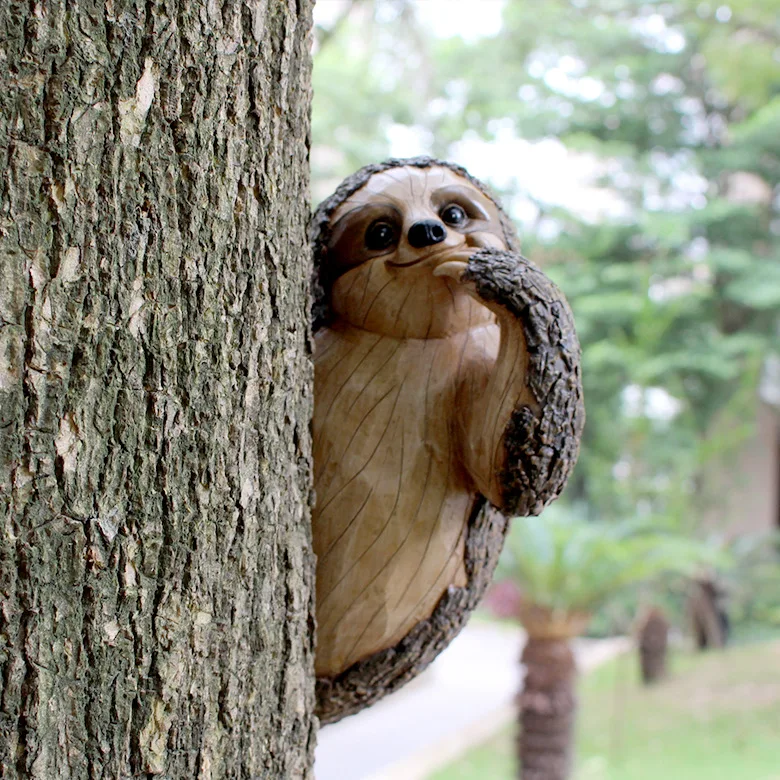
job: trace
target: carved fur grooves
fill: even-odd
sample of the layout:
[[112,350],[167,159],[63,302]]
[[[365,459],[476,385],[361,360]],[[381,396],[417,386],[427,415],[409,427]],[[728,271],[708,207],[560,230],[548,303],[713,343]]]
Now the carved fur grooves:
[[580,348],[571,311],[560,290],[532,263],[517,253],[497,250],[482,250],[471,257],[464,279],[475,282],[479,297],[503,307],[523,324],[527,344],[529,385],[538,405],[537,410],[525,405],[516,408],[504,437],[507,460],[501,477],[504,511],[513,515],[536,515],[561,492],[576,461],[585,417],[580,374]]
[[477,503],[469,524],[465,560],[469,584],[466,588],[450,587],[438,604],[430,618],[421,622],[394,647],[377,653],[353,665],[335,678],[318,678],[316,686],[317,712],[321,725],[328,724],[359,711],[398,689],[419,675],[458,634],[481,599],[489,585],[501,551],[508,527],[507,519],[492,506],[483,501]]

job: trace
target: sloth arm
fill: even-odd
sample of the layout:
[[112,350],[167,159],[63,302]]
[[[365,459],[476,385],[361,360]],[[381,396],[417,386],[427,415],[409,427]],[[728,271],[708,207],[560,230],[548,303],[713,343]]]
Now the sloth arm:
[[496,314],[500,328],[500,346],[495,363],[485,360],[472,363],[459,390],[457,409],[463,461],[478,490],[489,500],[509,515],[536,515],[561,492],[577,458],[584,417],[580,371],[580,350],[570,309],[561,292],[539,269],[516,252],[484,248],[470,257],[467,263],[445,263],[436,273],[453,277]]

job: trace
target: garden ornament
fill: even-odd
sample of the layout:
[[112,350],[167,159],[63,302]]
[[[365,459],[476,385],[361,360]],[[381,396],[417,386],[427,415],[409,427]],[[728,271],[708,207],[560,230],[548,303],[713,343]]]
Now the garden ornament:
[[459,166],[426,157],[368,165],[344,181],[318,208],[311,223],[314,258],[315,401],[313,436],[316,502],[313,512],[313,542],[317,560],[317,692],[319,717],[325,724],[357,711],[417,676],[458,632],[487,587],[501,549],[509,516],[537,514],[560,493],[576,460],[584,418],[580,372],[580,351],[570,310],[561,292],[540,270],[519,254],[511,222],[484,186]]

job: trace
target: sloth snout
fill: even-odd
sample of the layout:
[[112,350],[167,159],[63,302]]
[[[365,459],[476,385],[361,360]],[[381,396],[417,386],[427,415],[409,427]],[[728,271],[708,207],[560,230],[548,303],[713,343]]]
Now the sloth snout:
[[412,225],[408,232],[408,240],[410,245],[415,248],[422,248],[440,243],[446,239],[447,233],[446,229],[441,222],[434,220],[423,220]]

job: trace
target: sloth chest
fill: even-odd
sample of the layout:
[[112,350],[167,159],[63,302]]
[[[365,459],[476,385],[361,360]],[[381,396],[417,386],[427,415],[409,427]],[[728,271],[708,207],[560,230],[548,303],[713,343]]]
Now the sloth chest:
[[396,643],[420,620],[428,617],[448,585],[466,585],[463,561],[466,526],[475,496],[468,476],[459,463],[457,405],[458,371],[465,371],[479,343],[464,333],[446,340],[398,340],[362,331],[335,331],[318,334],[315,362],[315,409],[313,425],[316,503],[313,515],[314,545],[317,556],[318,674],[334,674],[358,659]]
[[456,395],[458,366],[464,363],[469,344],[461,337],[431,340],[401,340],[357,330],[327,335],[317,347],[315,358],[315,406],[313,426],[317,521],[336,516],[343,518],[364,506],[364,525],[380,509],[429,516],[434,508],[426,504],[416,510],[420,491],[427,495],[435,484],[450,492],[468,489],[468,476],[458,468]]

